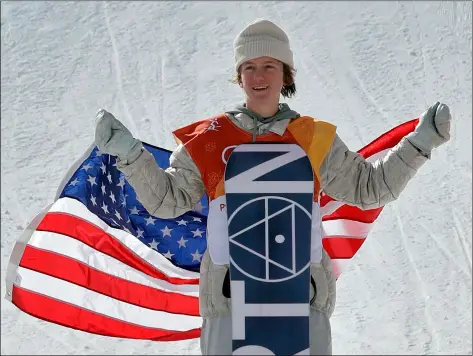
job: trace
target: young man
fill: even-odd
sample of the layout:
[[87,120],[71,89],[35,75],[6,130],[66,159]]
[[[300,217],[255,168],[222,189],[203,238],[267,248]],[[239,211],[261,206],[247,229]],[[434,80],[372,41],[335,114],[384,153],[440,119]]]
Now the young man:
[[335,306],[336,287],[330,259],[321,246],[318,197],[321,190],[339,201],[365,209],[371,209],[383,206],[396,199],[416,172],[428,159],[432,150],[449,140],[451,115],[446,105],[437,103],[422,114],[417,128],[390,151],[386,157],[373,163],[366,162],[359,154],[350,151],[336,133],[335,126],[299,114],[280,102],[280,95],[287,97],[295,94],[293,54],[286,33],[271,21],[257,20],[247,26],[239,33],[234,42],[236,81],[240,86],[246,98],[244,105],[214,117],[197,122],[176,130],[174,134],[179,144],[170,158],[170,168],[164,170],[159,167],[153,157],[112,114],[101,109],[97,115],[96,143],[101,151],[118,157],[118,167],[135,190],[140,201],[150,214],[163,218],[174,218],[192,209],[206,191],[210,200],[207,238],[208,248],[203,257],[200,270],[200,312],[203,319],[201,346],[203,355],[231,354],[232,349],[230,300],[231,292],[225,278],[228,268],[227,236],[224,214],[218,207],[224,198],[223,183],[225,160],[232,147],[247,142],[279,142],[299,144],[308,154],[317,178],[314,189],[316,198],[313,205],[313,247],[311,254],[311,310],[310,319],[311,337],[310,354],[332,354],[330,318]]

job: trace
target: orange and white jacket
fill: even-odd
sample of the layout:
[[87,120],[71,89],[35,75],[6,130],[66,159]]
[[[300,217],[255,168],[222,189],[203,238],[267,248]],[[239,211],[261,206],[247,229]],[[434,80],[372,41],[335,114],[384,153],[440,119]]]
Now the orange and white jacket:
[[[200,313],[202,317],[225,315],[230,312],[230,300],[222,294],[223,282],[228,269],[228,238],[225,225],[226,219],[223,180],[226,159],[234,146],[246,142],[252,142],[253,120],[243,113],[234,115],[224,114],[194,123],[175,131],[174,135],[179,145],[171,155],[169,168],[164,170],[159,167],[151,154],[145,149],[139,158],[130,164],[119,163],[118,167],[135,190],[138,198],[151,215],[163,218],[173,218],[193,209],[204,193],[209,195],[209,209],[207,239],[208,247],[202,258],[200,273]],[[266,134],[257,136],[257,141],[298,143],[308,155],[314,170],[314,211],[318,211],[318,195],[323,191],[338,201],[365,209],[377,208],[397,199],[408,182],[427,159],[407,139],[402,139],[384,158],[372,163],[367,161],[360,155],[349,150],[336,133],[336,128],[331,124],[303,116],[297,119],[277,121]],[[316,295],[311,307],[330,317],[334,311],[336,296],[336,283],[330,259],[319,242],[320,214],[313,215],[311,274],[316,286],[316,292],[311,286],[311,296]],[[267,129],[264,125],[259,128],[262,132]]]

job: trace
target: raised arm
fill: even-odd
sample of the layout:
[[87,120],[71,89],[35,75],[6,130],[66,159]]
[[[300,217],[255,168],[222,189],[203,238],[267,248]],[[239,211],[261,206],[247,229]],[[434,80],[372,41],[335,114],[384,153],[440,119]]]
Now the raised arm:
[[360,154],[350,151],[340,138],[336,135],[330,151],[321,166],[321,187],[324,192],[335,199],[366,210],[380,207],[398,198],[403,189],[421,166],[428,160],[433,149],[448,141],[450,137],[450,125],[451,117],[449,109],[445,104],[436,103],[421,115],[419,123],[414,132],[406,136],[383,158],[371,163],[364,159]]
[[144,148],[139,140],[133,137],[127,128],[109,112],[102,110],[98,112],[95,139],[96,144],[101,151],[112,155],[117,156],[117,168],[125,174],[125,178],[135,191],[140,202],[150,214],[162,218],[174,218],[194,209],[195,204],[200,200],[205,191],[199,171],[182,144],[172,153],[170,160],[170,167],[165,170],[159,167],[151,153]]

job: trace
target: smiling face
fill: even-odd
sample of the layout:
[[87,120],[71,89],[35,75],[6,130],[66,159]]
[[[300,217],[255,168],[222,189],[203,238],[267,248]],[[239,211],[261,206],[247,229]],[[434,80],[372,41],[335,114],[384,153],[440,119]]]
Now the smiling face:
[[248,109],[264,117],[269,117],[275,114],[278,110],[279,101],[281,90],[284,85],[284,74],[282,62],[270,57],[261,57],[244,62],[240,68],[241,78],[240,85],[243,89],[247,97],[246,102]]

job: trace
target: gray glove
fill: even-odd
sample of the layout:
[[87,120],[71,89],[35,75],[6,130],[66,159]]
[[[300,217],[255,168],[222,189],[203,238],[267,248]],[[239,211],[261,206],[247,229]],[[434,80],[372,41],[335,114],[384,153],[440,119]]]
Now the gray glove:
[[131,164],[142,154],[142,145],[141,141],[135,138],[125,126],[110,113],[103,109],[100,109],[97,113],[96,118],[95,143],[100,151],[118,157],[119,160],[126,164]]
[[406,136],[407,139],[425,155],[429,157],[432,150],[437,147],[446,142],[450,139],[450,123],[452,118],[448,106],[439,102],[428,108],[420,117],[419,123],[414,132]]

